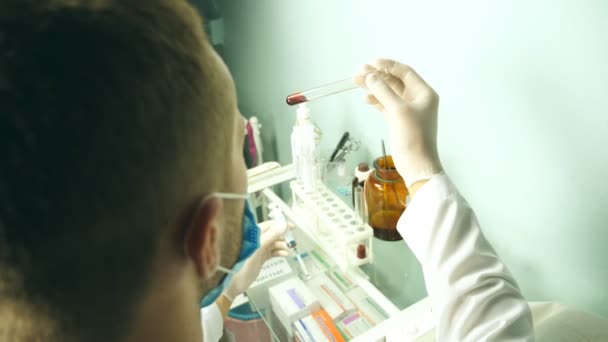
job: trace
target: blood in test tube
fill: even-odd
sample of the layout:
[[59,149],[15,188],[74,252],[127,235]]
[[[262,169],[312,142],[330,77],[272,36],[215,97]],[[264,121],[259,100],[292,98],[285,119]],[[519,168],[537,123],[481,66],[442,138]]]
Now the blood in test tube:
[[291,106],[302,103],[306,102],[309,100],[305,96],[300,93],[296,93],[286,97],[286,103]]
[[365,245],[361,244],[360,243],[357,247],[357,258],[361,259],[365,259],[366,257],[366,249]]

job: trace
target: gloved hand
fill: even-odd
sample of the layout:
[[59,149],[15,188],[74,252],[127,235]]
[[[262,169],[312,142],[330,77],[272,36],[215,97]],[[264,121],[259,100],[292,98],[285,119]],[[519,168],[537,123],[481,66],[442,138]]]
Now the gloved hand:
[[245,263],[242,268],[233,278],[230,284],[226,289],[223,294],[231,301],[240,294],[245,292],[256,279],[265,261],[272,257],[279,256],[285,257],[289,255],[289,249],[282,236],[288,228],[285,224],[281,225],[274,221],[270,220],[258,224],[261,230],[260,247]]
[[367,87],[370,93],[366,99],[367,103],[374,105],[379,111],[383,112],[389,127],[391,153],[398,172],[404,178],[407,188],[421,180],[429,179],[434,175],[442,172],[443,168],[439,159],[437,147],[437,119],[439,96],[411,67],[389,59],[378,59],[369,64],[364,65],[354,79],[357,84]]

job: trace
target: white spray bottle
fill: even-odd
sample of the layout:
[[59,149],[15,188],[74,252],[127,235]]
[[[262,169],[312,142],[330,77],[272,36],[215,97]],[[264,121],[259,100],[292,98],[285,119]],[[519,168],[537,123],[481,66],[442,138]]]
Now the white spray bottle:
[[297,119],[292,132],[291,138],[292,152],[292,156],[297,178],[302,181],[305,191],[311,192],[315,190],[316,171],[317,139],[320,134],[320,132],[316,126],[312,121],[310,114],[310,110],[304,102],[298,106],[297,113]]

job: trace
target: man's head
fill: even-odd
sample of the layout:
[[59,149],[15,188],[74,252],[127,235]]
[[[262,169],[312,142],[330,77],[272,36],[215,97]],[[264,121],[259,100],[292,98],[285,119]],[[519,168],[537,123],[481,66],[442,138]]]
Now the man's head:
[[8,332],[14,337],[51,336],[59,339],[114,340],[123,337],[142,338],[142,329],[169,336],[171,329],[152,325],[162,313],[168,325],[172,319],[183,319],[182,331],[195,331],[188,314],[198,312],[199,286],[206,292],[218,281],[213,275],[219,263],[228,268],[235,262],[240,245],[243,200],[224,201],[207,195],[215,191],[242,193],[247,189],[241,152],[243,129],[236,105],[234,86],[225,66],[213,51],[203,32],[200,18],[185,1],[151,0],[143,2],[112,0],[11,0],[0,2],[0,222],[0,339]]

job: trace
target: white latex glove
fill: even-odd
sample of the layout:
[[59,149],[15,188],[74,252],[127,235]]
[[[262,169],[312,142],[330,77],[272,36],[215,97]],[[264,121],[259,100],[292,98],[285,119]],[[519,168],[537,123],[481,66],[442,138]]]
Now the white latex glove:
[[355,76],[354,80],[358,85],[366,86],[370,93],[366,99],[367,103],[374,105],[379,111],[383,112],[389,127],[392,156],[398,172],[404,179],[407,187],[421,180],[429,179],[443,170],[437,151],[437,119],[439,96],[411,67],[389,59],[378,59],[369,64],[364,65],[359,73]]
[[283,235],[288,228],[286,224],[280,225],[275,221],[271,220],[257,224],[261,228],[260,247],[245,263],[242,268],[233,278],[230,284],[223,294],[231,301],[240,294],[245,292],[256,279],[265,261],[272,257],[280,256],[287,257],[289,254],[289,249],[283,237]]

